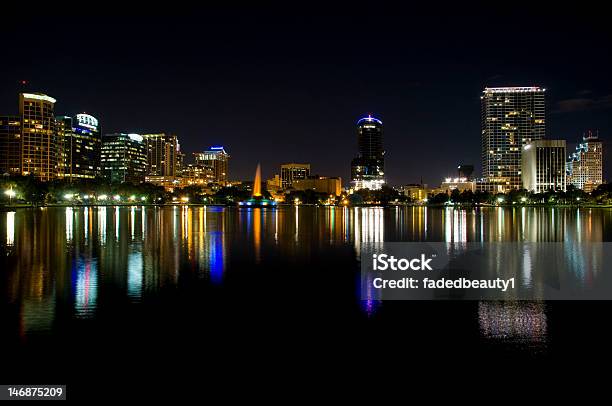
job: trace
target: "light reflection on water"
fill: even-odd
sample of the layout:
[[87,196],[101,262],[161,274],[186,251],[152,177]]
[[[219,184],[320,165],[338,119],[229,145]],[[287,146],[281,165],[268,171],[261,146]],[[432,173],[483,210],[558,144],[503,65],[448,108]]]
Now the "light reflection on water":
[[98,260],[90,258],[79,258],[74,261],[71,278],[73,286],[73,294],[75,299],[74,306],[76,316],[80,318],[88,318],[92,316],[95,311],[97,302],[98,278]]
[[507,342],[510,341],[519,344],[525,344],[529,346],[546,343],[548,325],[547,327],[546,305],[542,303],[516,302],[478,302],[478,318],[481,335],[488,339]]
[[[60,303],[68,302],[75,318],[95,318],[101,304],[98,298],[110,287],[121,290],[130,302],[140,302],[155,295],[163,287],[176,285],[182,273],[195,272],[198,278],[214,285],[223,285],[227,268],[232,260],[239,258],[259,265],[271,253],[298,261],[323,246],[351,245],[359,261],[361,243],[392,241],[443,241],[459,243],[486,241],[521,241],[566,242],[565,260],[594,264],[577,276],[587,287],[593,277],[592,269],[602,269],[597,253],[571,249],[572,242],[586,241],[597,242],[608,240],[612,223],[611,210],[599,209],[495,208],[462,210],[451,208],[434,209],[423,207],[387,208],[284,207],[276,210],[240,209],[217,207],[164,207],[129,206],[125,207],[102,207],[30,209],[2,213],[0,226],[5,236],[2,247],[7,290],[3,295],[8,303],[18,304],[20,309],[20,334],[51,331]],[[547,306],[542,303],[482,303],[478,304],[477,317],[482,337],[493,340],[544,343],[547,336]],[[529,255],[524,255],[522,282],[529,284],[534,276]],[[374,318],[381,304],[373,299],[361,302],[362,311]],[[491,267],[504,265],[498,262]]]

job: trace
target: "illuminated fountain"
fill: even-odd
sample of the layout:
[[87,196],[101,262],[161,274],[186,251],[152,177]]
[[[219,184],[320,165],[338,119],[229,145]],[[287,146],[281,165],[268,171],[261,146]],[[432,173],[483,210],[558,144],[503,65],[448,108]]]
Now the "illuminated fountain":
[[256,207],[276,207],[276,201],[263,198],[261,191],[261,171],[260,164],[258,163],[254,180],[252,192],[252,197],[247,200],[239,202],[239,206]]
[[261,197],[261,171],[260,164],[258,163],[254,180],[252,195],[253,198],[256,198]]

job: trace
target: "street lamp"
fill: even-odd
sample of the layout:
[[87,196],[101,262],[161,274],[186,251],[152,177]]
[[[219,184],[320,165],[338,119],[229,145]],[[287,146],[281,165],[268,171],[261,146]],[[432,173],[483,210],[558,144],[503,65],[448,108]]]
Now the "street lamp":
[[9,205],[13,204],[12,203],[12,198],[16,196],[16,192],[11,188],[11,189],[6,190],[5,193],[9,198]]

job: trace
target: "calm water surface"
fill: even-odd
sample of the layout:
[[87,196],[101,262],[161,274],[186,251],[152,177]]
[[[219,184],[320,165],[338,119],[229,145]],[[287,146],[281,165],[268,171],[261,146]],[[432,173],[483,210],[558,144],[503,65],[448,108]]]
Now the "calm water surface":
[[[596,242],[612,240],[612,209],[487,208],[462,210],[414,207],[400,208],[339,208],[285,207],[274,210],[209,207],[89,207],[24,209],[0,214],[1,294],[2,342],[42,363],[56,361],[77,367],[82,356],[102,362],[123,356],[146,363],[151,353],[161,358],[173,353],[176,357],[231,356],[238,354],[248,357],[267,351],[269,355],[292,354],[350,357],[363,341],[388,346],[400,336],[402,343],[420,348],[465,352],[483,357],[502,356],[546,357],[599,342],[601,322],[610,309],[606,303],[398,302],[377,303],[359,300],[358,283],[360,243],[376,241],[499,241]],[[42,378],[51,370],[39,368]],[[66,352],[60,362],[56,351]],[[79,375],[73,371],[66,379]]]

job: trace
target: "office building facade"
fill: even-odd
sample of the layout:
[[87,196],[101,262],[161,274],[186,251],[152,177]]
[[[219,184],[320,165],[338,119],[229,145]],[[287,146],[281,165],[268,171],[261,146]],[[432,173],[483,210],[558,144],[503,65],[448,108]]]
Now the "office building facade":
[[178,176],[180,172],[179,166],[180,164],[179,154],[180,154],[178,139],[176,135],[163,133],[157,134],[143,134],[142,136],[146,144],[147,154],[147,175],[152,176],[162,176],[171,177]]
[[526,145],[522,148],[521,169],[523,182],[522,187],[527,190],[532,192],[539,193],[550,191],[566,190],[566,144],[565,140],[537,140]]
[[211,167],[213,169],[214,177],[214,182],[221,185],[227,184],[229,176],[229,161],[230,155],[225,150],[223,146],[211,146],[205,152],[194,153],[195,164],[198,165]]
[[475,192],[476,190],[476,182],[464,177],[458,178],[445,178],[443,182],[441,182],[440,190],[442,190],[449,195],[453,190],[457,190],[460,192],[468,191]]
[[0,175],[21,175],[21,120],[19,116],[0,116]]
[[351,186],[356,190],[367,188],[373,190],[380,189],[385,182],[384,171],[383,127],[382,121],[370,115],[367,117],[361,118],[357,123],[358,156],[351,161]]
[[215,178],[214,169],[210,166],[194,164],[186,164],[182,172],[182,177],[187,184],[188,185],[207,185],[215,182]]
[[427,199],[429,190],[426,184],[408,184],[397,187],[396,190],[408,197],[413,201],[418,202],[422,202]]
[[60,162],[60,176],[67,180],[80,179],[95,179],[101,172],[101,147],[102,141],[100,133],[98,120],[94,117],[87,114],[78,114],[74,117],[60,116],[56,118],[56,129],[59,137],[62,141],[61,157]]
[[591,132],[589,132],[576,147],[576,150],[569,157],[567,164],[567,169],[568,183],[586,192],[590,193],[603,183],[603,144],[598,137]]
[[500,190],[507,191],[511,189],[518,189],[522,187],[521,168],[521,156],[523,147],[531,142],[545,138],[546,132],[546,118],[545,89],[538,87],[504,87],[502,88],[485,88],[481,97],[482,119],[482,173],[485,184],[500,185]]
[[109,181],[113,183],[121,183],[125,182],[134,183],[140,183],[144,182],[147,169],[147,154],[146,145],[142,136],[135,134],[116,133],[114,134],[105,134],[102,138],[101,159],[102,175]]
[[284,190],[292,186],[295,181],[307,179],[310,175],[310,164],[306,163],[287,163],[281,165],[280,169],[281,173],[280,175],[281,185]]
[[41,93],[20,93],[20,114],[22,130],[21,141],[21,173],[26,176],[31,175],[42,181],[56,180],[60,175],[60,163],[62,144],[56,130],[54,110],[56,99]]
[[340,177],[331,177],[313,176],[305,179],[295,180],[292,185],[293,189],[300,191],[313,190],[318,193],[323,193],[335,196],[340,196],[342,191],[342,183]]

